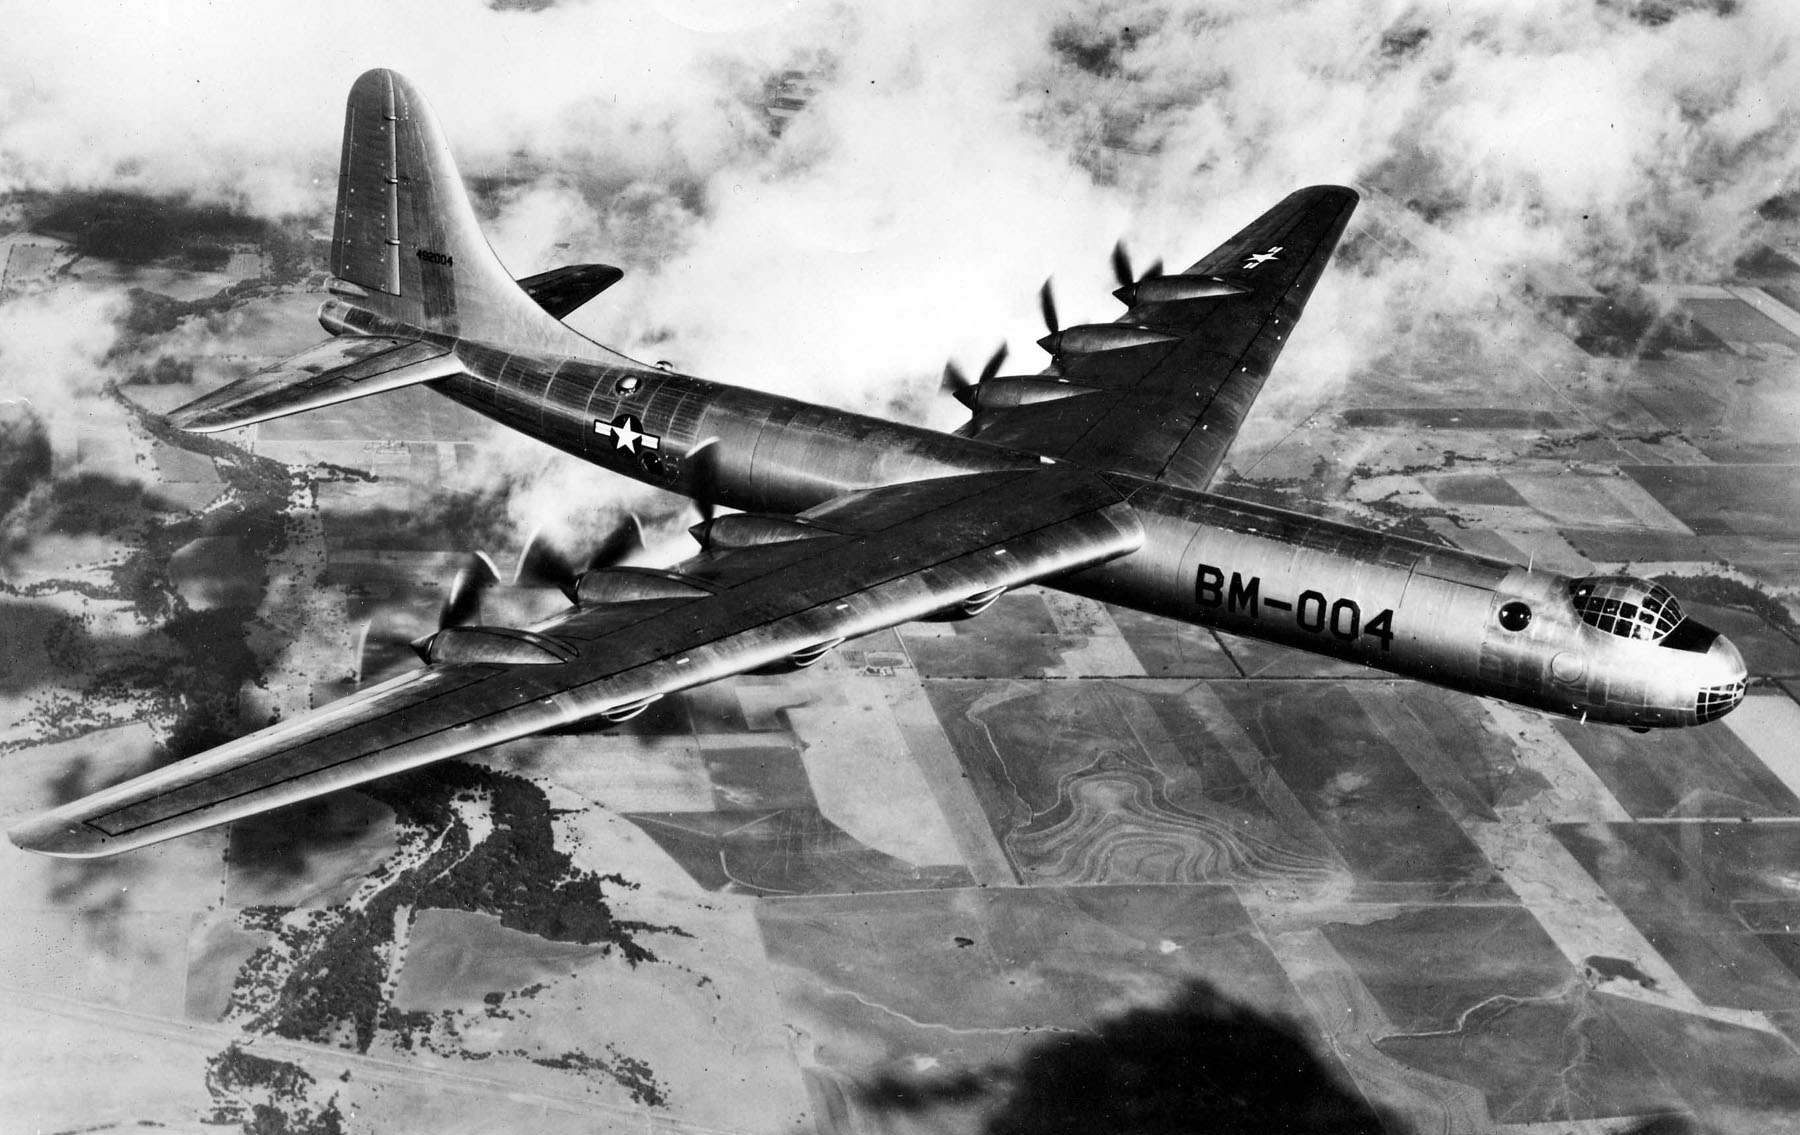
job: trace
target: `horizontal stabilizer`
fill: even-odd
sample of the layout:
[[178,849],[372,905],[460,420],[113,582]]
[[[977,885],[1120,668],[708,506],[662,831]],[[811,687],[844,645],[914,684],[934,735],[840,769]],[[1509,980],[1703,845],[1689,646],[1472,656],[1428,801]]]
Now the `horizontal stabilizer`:
[[562,267],[520,279],[519,286],[550,315],[560,320],[621,279],[624,273],[617,267],[601,264],[582,264]]
[[461,361],[445,347],[428,342],[382,337],[346,335],[324,343],[214,391],[170,413],[169,420],[179,428],[204,433],[220,431],[462,373]]

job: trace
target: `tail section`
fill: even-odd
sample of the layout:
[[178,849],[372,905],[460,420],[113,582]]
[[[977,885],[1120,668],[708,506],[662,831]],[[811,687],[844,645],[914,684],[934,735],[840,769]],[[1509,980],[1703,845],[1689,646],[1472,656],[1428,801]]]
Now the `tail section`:
[[361,75],[348,97],[331,261],[335,292],[352,304],[386,319],[431,331],[514,347],[616,362],[627,361],[566,327],[534,301],[512,278],[487,244],[443,136],[422,97],[401,75],[380,68]]
[[349,95],[331,263],[334,300],[320,309],[320,320],[337,338],[220,388],[169,414],[172,423],[197,433],[224,430],[466,372],[454,345],[427,337],[431,333],[493,344],[510,351],[534,351],[631,367],[640,365],[568,329],[558,318],[620,278],[620,270],[603,265],[575,265],[515,282],[486,243],[445,142],[423,101],[402,76],[376,69],[358,78]]

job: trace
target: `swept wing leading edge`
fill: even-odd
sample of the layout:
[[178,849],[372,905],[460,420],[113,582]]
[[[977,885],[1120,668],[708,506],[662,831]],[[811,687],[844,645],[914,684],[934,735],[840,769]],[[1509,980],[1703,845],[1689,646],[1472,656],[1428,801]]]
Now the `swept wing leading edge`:
[[540,664],[439,663],[394,679],[290,722],[273,726],[192,759],[135,778],[25,823],[8,835],[28,850],[75,857],[110,855],[459,754],[639,705],[666,694],[773,664],[820,646],[932,614],[975,596],[1068,572],[1129,552],[1144,538],[1134,514],[1103,479],[1068,466],[948,477],[845,495],[803,514],[812,530],[801,539],[700,555],[675,570],[714,591],[691,599],[660,599],[577,608],[532,629],[573,652],[568,662]]
[[[416,90],[390,70],[359,77],[349,97],[324,325],[337,339],[206,396],[170,416],[187,430],[224,429],[416,383],[603,468],[676,491],[768,514],[718,518],[703,527],[705,551],[667,573],[602,568],[579,577],[576,608],[527,630],[449,625],[429,642],[425,669],[59,808],[8,833],[23,848],[67,856],[104,856],[583,719],[623,720],[659,697],[738,673],[809,662],[845,639],[939,612],[976,613],[1003,590],[1039,580],[1112,601],[1558,712],[1646,727],[1698,724],[1729,710],[1744,694],[1742,657],[1705,627],[1653,667],[1595,637],[1567,606],[1567,580],[1471,556],[1455,556],[1458,575],[1432,570],[1449,552],[1205,495],[1357,205],[1353,190],[1320,185],[1293,193],[1183,273],[1134,280],[1120,256],[1122,318],[1051,331],[1052,368],[1042,374],[952,382],[976,416],[957,438],[647,367],[581,336],[557,319],[619,278],[617,268],[578,264],[514,281],[483,238],[443,137]],[[1556,641],[1600,669],[1576,690],[1547,667]],[[1527,621],[1493,621],[1503,593]],[[1448,621],[1461,620],[1461,640],[1438,634]]]
[[1218,282],[1222,295],[1158,302],[1135,302],[1117,322],[1163,333],[1169,339],[1060,360],[1055,372],[1082,394],[978,413],[970,432],[979,438],[1192,489],[1208,486],[1303,310],[1359,199],[1353,189],[1316,185],[1291,194],[1179,276]]

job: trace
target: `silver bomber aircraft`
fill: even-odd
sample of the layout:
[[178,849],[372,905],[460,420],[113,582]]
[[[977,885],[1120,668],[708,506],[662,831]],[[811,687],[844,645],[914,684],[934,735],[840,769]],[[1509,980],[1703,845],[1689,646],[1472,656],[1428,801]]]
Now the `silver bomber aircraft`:
[[9,835],[21,848],[66,857],[106,856],[573,722],[622,722],[658,699],[735,674],[807,665],[844,640],[911,620],[976,616],[1005,590],[1033,583],[1558,714],[1641,729],[1702,724],[1729,712],[1744,696],[1746,668],[1731,642],[1688,616],[1664,587],[1620,574],[1577,579],[1208,493],[1207,487],[1298,319],[1359,198],[1351,189],[1324,185],[1296,191],[1185,271],[1133,278],[1123,254],[1114,257],[1126,311],[1114,322],[1058,328],[1046,289],[1050,368],[1034,376],[1000,376],[998,354],[976,381],[945,375],[974,417],[952,436],[643,366],[577,334],[559,320],[620,277],[617,268],[584,264],[514,281],[486,243],[440,131],[417,92],[397,73],[376,69],[356,80],[348,99],[328,298],[318,313],[330,341],[196,400],[172,415],[184,429],[215,432],[418,383],[515,429],[602,467],[702,501],[698,555],[662,571],[624,565],[605,547],[583,568],[527,554],[572,600],[568,610],[526,629],[471,624],[466,585],[454,589],[440,631],[417,642],[424,666],[323,707],[25,821]]

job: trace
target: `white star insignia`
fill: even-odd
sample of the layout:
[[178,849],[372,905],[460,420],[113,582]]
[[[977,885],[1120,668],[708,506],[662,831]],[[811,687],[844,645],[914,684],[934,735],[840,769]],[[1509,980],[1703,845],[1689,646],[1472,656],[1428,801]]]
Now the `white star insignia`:
[[616,441],[616,446],[631,452],[635,452],[636,444],[644,435],[634,429],[630,418],[626,418],[613,427],[613,435]]
[[1241,269],[1247,271],[1253,269],[1268,261],[1278,259],[1277,254],[1283,250],[1283,246],[1272,246],[1267,252],[1250,254]]
[[595,420],[594,432],[600,436],[613,438],[617,449],[623,449],[630,453],[636,453],[640,444],[644,450],[660,450],[660,436],[640,430],[638,421],[628,414],[621,415],[610,424]]

